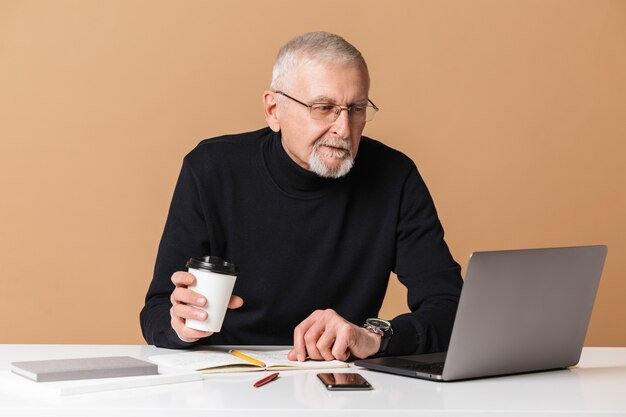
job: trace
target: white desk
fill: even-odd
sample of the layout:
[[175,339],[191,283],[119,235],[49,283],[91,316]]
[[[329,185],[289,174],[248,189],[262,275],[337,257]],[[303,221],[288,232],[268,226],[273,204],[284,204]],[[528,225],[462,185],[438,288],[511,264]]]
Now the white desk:
[[[278,380],[258,389],[252,388],[252,384],[268,372],[209,375],[203,381],[52,398],[40,398],[0,390],[0,416],[77,416],[86,417],[109,416],[157,417],[164,416],[244,416],[248,417],[305,416],[367,416],[410,415],[517,416],[521,415],[548,416],[595,415],[626,416],[626,348],[585,348],[579,365],[566,370],[448,383],[439,383],[379,373],[352,367],[344,371],[360,371],[376,389],[368,392],[328,392],[317,379],[314,371],[284,371]],[[152,346],[90,345],[0,345],[0,371],[6,371],[12,361],[47,359],[87,356],[127,355],[144,358],[152,354],[172,352]]]

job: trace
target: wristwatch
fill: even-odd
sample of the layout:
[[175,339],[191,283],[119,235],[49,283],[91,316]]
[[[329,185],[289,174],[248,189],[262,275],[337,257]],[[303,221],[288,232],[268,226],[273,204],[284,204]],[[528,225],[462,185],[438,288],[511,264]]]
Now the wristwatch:
[[368,318],[363,325],[365,329],[373,333],[377,334],[381,336],[381,340],[380,347],[377,353],[377,355],[383,354],[386,351],[390,341],[393,334],[393,330],[390,322],[379,318]]

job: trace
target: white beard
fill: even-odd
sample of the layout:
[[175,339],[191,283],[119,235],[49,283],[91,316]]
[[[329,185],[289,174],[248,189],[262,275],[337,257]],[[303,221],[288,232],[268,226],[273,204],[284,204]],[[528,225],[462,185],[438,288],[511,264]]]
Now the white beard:
[[[336,138],[321,138],[315,143],[308,162],[310,171],[324,178],[339,178],[345,176],[351,169],[354,163],[354,158],[352,152],[352,145],[350,141]],[[342,159],[341,163],[335,167],[330,167],[325,163],[324,158]],[[341,150],[331,150],[323,145],[341,148]]]

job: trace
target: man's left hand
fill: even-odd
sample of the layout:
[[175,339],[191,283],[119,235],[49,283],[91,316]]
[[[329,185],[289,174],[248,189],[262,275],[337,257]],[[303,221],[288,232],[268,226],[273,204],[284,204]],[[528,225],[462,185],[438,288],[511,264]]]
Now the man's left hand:
[[336,359],[344,361],[352,355],[360,359],[368,357],[377,353],[380,346],[381,336],[353,324],[347,321],[332,309],[316,310],[296,327],[294,331],[294,348],[290,351],[288,356],[290,360],[304,361],[308,358],[315,360],[332,360]]

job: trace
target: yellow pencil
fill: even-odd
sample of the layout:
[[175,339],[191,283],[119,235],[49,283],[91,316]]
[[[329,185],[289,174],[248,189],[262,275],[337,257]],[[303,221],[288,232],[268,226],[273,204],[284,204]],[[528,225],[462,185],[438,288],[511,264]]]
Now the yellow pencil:
[[249,356],[235,350],[230,349],[232,350],[229,350],[229,353],[239,358],[249,362],[256,365],[263,367],[266,365],[262,362]]

